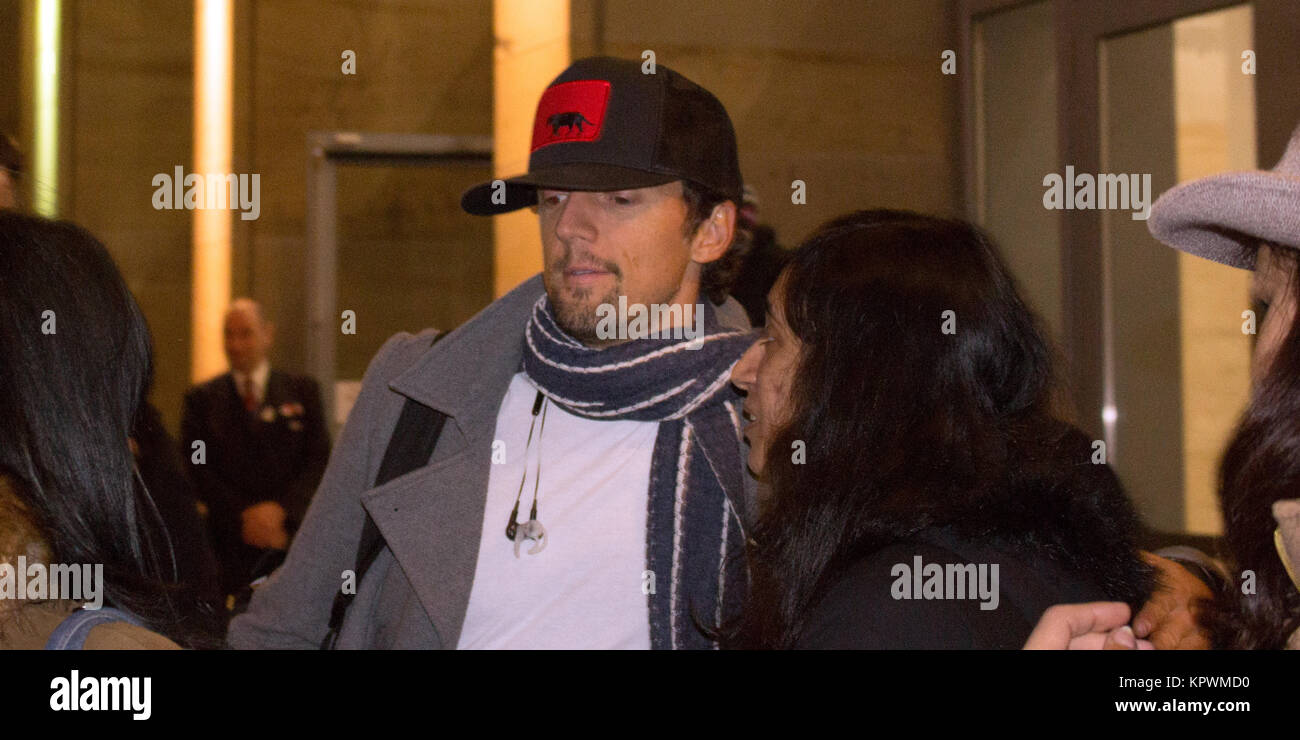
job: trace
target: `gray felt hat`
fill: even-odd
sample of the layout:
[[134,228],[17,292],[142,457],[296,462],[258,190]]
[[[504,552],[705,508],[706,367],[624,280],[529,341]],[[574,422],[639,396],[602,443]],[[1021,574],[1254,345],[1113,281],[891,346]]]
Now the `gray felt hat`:
[[1296,127],[1280,161],[1272,170],[1224,173],[1181,184],[1164,193],[1153,206],[1147,223],[1149,231],[1156,239],[1179,250],[1230,266],[1246,269],[1254,269],[1255,246],[1261,241],[1300,249],[1300,127]]

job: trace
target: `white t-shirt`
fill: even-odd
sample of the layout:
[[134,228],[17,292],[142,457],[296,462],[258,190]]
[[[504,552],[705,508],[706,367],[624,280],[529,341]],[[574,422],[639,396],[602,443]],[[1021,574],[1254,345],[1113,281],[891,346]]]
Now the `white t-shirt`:
[[[650,645],[647,597],[643,591],[649,473],[658,424],[653,422],[587,420],[570,414],[552,402],[547,402],[544,435],[540,414],[526,462],[525,451],[537,391],[522,372],[514,376],[499,410],[494,438],[504,443],[505,462],[491,467],[478,560],[466,616],[458,643],[458,649],[648,649]],[[505,532],[526,465],[527,474],[517,516],[521,525],[528,520],[539,456],[541,469],[537,519],[546,528],[546,547],[537,554],[527,554],[536,543],[523,540],[518,559]]]

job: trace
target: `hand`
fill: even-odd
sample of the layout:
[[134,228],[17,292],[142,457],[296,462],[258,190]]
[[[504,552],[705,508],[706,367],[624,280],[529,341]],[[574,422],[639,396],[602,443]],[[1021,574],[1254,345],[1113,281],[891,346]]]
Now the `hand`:
[[1204,582],[1178,563],[1143,551],[1142,558],[1157,569],[1158,587],[1146,604],[1142,607],[1133,623],[1133,630],[1137,637],[1149,639],[1157,649],[1165,650],[1180,649],[1210,649],[1210,644],[1207,633],[1203,631],[1197,619],[1201,600],[1212,599],[1212,592]]
[[1078,604],[1063,604],[1054,606],[1045,611],[1024,646],[1025,650],[1084,650],[1107,649],[1129,650],[1133,649],[1150,650],[1155,648],[1149,641],[1137,639],[1127,624],[1130,613],[1128,605],[1121,602],[1093,602]]
[[284,526],[286,515],[284,508],[276,501],[264,501],[247,508],[241,513],[242,525],[242,536],[245,543],[254,547],[273,549],[287,549],[288,536]]

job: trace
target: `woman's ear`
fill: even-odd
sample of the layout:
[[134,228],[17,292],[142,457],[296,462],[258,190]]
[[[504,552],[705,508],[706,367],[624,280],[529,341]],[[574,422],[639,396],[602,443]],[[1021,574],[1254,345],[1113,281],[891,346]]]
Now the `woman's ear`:
[[709,217],[700,224],[692,238],[690,256],[693,262],[702,264],[712,262],[722,257],[730,246],[734,237],[737,211],[736,204],[731,201],[725,201],[715,206]]

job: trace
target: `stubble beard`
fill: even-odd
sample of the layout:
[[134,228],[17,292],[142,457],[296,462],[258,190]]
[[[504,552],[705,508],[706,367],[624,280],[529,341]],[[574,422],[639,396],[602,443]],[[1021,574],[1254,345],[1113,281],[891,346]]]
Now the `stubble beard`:
[[602,338],[596,333],[599,320],[597,309],[601,304],[617,305],[621,281],[616,280],[614,285],[599,300],[595,296],[595,291],[591,289],[582,289],[571,291],[561,287],[554,291],[548,291],[557,324],[566,334],[584,344],[594,347],[601,347],[616,343],[608,338]]

